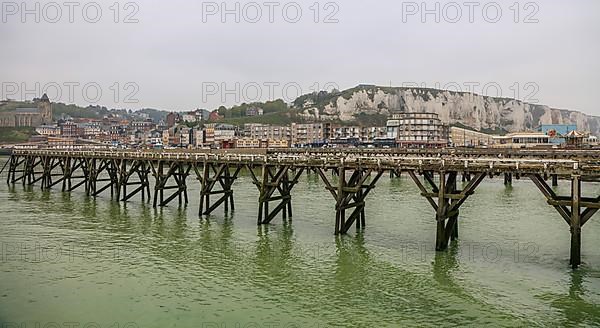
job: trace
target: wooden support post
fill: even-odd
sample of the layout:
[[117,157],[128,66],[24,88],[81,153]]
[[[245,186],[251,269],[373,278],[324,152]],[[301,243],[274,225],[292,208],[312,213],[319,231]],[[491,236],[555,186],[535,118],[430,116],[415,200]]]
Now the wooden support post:
[[[11,165],[12,165],[12,175],[9,174],[10,178],[11,184],[14,184],[21,179],[24,179],[25,175],[25,163],[28,159],[24,156],[15,156],[14,161]],[[17,173],[20,173],[18,178]]]
[[40,159],[40,165],[42,170],[39,177],[36,177],[34,182],[41,181],[41,190],[46,190],[50,189],[50,186],[52,182],[52,170],[55,168],[54,163],[55,162],[54,158],[47,156],[42,156]]
[[447,202],[445,193],[446,191],[446,172],[442,171],[439,173],[440,177],[438,191],[438,206],[436,214],[437,227],[436,234],[436,250],[439,251],[445,250],[447,248],[447,244],[445,235]]
[[118,198],[118,200],[122,200],[127,194],[127,183],[129,179],[130,175],[128,173],[128,168],[129,162],[127,159],[123,159],[120,161],[119,174],[119,191],[117,192]]
[[552,186],[554,187],[558,186],[558,175],[554,174],[552,176]]
[[441,251],[446,249],[450,239],[455,240],[458,238],[458,230],[459,208],[474,191],[476,188],[486,176],[485,172],[476,173],[473,179],[471,179],[462,191],[457,189],[456,179],[459,172],[440,172],[439,185],[434,182],[431,174],[424,172],[424,180],[432,187],[430,192],[417,176],[414,171],[409,171],[409,174],[421,192],[436,212],[436,250]]
[[571,181],[571,219],[570,226],[571,238],[570,261],[572,268],[577,268],[581,262],[581,256],[580,252],[581,248],[581,208],[580,204],[581,198],[581,183],[580,176],[576,175],[573,175]]
[[[150,198],[148,174],[149,175],[150,171],[148,163],[143,159],[131,161],[131,165],[129,166],[124,162],[116,180],[118,186],[117,189],[122,190],[122,198],[119,200],[127,201],[140,192],[142,201],[145,201],[146,192]],[[128,193],[126,188],[129,186],[137,187]],[[136,175],[137,179],[130,179]]]
[[546,182],[543,176],[534,173],[530,178],[546,198],[549,205],[553,206],[569,226],[571,235],[570,259],[570,263],[573,268],[577,268],[581,262],[581,229],[600,208],[600,197],[595,198],[581,197],[581,175],[573,174],[571,178],[571,192],[569,196],[558,196]]
[[[39,181],[44,179],[46,176],[46,163],[47,157],[43,156],[38,157],[34,155],[30,155],[27,162],[26,175],[27,185],[29,186],[33,185]],[[36,172],[36,168],[39,166],[43,170],[40,172]],[[37,175],[38,174],[41,176],[37,177]],[[42,184],[42,190],[44,187]]]
[[88,171],[87,174],[87,181],[88,181],[85,185],[85,191],[87,196],[91,196],[95,193],[96,189],[96,179],[98,174],[96,164],[96,159],[94,158],[89,158],[91,159],[86,159]]
[[[337,168],[338,176],[338,182],[335,188],[321,168],[316,168],[319,175],[325,184],[327,189],[333,196],[336,200],[336,205],[335,234],[346,234],[354,223],[357,229],[364,229],[366,225],[365,204],[365,199],[383,174],[384,170],[378,170],[373,178],[367,184],[367,181],[371,176],[373,169],[352,168],[341,166]],[[349,179],[346,175],[347,171],[353,172]],[[346,210],[353,210],[347,218],[346,214]]]
[[[0,171],[0,176],[3,173],[7,166],[11,163],[12,159],[12,155],[11,155]],[[11,171],[9,166],[9,170],[7,172],[7,184],[9,183],[10,171]]]
[[[160,199],[160,204],[163,204],[164,200],[164,187],[166,180],[164,173],[164,162],[161,162],[160,169],[160,176],[161,180],[159,189]],[[168,179],[168,174],[167,177]]]
[[471,176],[469,172],[464,171],[463,173],[462,171],[462,182],[469,182],[471,180]]
[[454,241],[458,239],[459,233],[459,223],[458,219],[459,215],[459,210],[456,210],[455,214],[449,219],[454,221],[454,227],[452,230],[451,240]]
[[163,179],[164,170],[163,169],[163,161],[159,160],[156,164],[155,166],[153,162],[150,162],[151,167],[153,172],[153,175],[155,179],[155,183],[153,201],[153,207],[157,208],[159,197],[159,192],[162,192],[161,186]]
[[344,219],[345,215],[345,210],[342,206],[345,196],[343,191],[345,186],[346,180],[346,176],[345,169],[342,165],[337,171],[338,179],[338,183],[336,205],[336,217],[334,233],[337,235],[341,233],[342,229],[342,223]]
[[512,184],[512,173],[504,173],[504,185],[511,186]]
[[[112,198],[115,185],[120,191],[119,184],[119,177],[117,174],[118,168],[114,167],[114,163],[112,160],[104,159],[100,159],[97,168],[91,174],[91,178],[93,185],[90,191],[90,196],[96,197],[104,191],[111,187],[111,196]],[[98,182],[106,182],[107,184],[98,188]],[[108,177],[102,178],[101,175],[104,171]]]
[[[209,215],[223,203],[226,214],[229,210],[229,205],[231,205],[231,210],[235,210],[233,195],[232,186],[241,170],[242,166],[233,166],[227,163],[221,164],[217,164],[209,162],[204,162],[201,171],[199,165],[195,165],[194,169],[197,178],[200,182],[200,204],[199,215]],[[219,199],[211,205],[210,200],[210,195],[220,195]],[[233,168],[233,173],[230,172]],[[211,171],[214,173],[211,176]]]
[[7,163],[9,164],[9,168],[8,170],[6,182],[10,185],[11,183],[11,175],[14,175],[15,168],[14,165],[16,157],[15,155],[11,155]]
[[64,162],[62,167],[63,173],[62,192],[65,192],[71,189],[71,170],[72,166],[71,161],[72,161],[71,157],[67,157]]
[[268,168],[266,164],[263,164],[261,168],[261,179],[258,183],[257,186],[259,189],[259,208],[257,220],[257,224],[261,226],[263,219],[263,214],[265,211],[265,205],[269,206],[268,205],[268,203],[264,201],[264,195],[266,195],[266,186],[268,179]]
[[[156,180],[154,201],[152,206],[156,207],[157,205],[161,207],[165,206],[177,197],[180,205],[187,204],[188,201],[186,180],[192,165],[177,161],[172,161],[167,163],[169,168],[166,174],[164,172],[164,161],[158,161],[158,167],[152,166],[152,170]],[[175,190],[172,194],[165,199],[164,194],[164,190]],[[172,179],[175,184],[167,186],[167,183]],[[157,193],[159,197],[157,201]]]
[[402,175],[402,171],[398,169],[399,170],[390,170],[390,177],[393,178],[400,178]]
[[23,179],[22,182],[23,186],[31,182],[31,172],[33,164],[32,159],[30,156],[27,156],[24,165],[25,165],[23,173],[24,173]]
[[[260,181],[253,171],[251,166],[248,166],[253,182],[257,187],[259,191],[259,207],[257,221],[257,225],[268,224],[281,212],[283,219],[291,218],[292,214],[291,197],[291,191],[297,183],[305,168],[301,168],[292,173],[290,180],[290,167],[283,165],[275,166],[263,165],[262,168]],[[271,211],[269,205],[270,202],[279,202]]]
[[[50,163],[50,167],[47,188],[51,188],[58,184],[62,182],[62,178],[63,174],[62,173],[63,159],[61,158],[52,158]],[[56,168],[60,168],[60,172],[56,172]],[[54,177],[58,177],[58,179],[54,181]]]
[[[448,213],[449,217],[448,218],[448,225],[450,226],[449,231],[450,229],[450,234],[449,238],[453,241],[458,239],[458,229],[459,221],[458,223],[459,214],[459,210],[455,209],[454,211]],[[457,173],[453,173],[454,175],[450,174],[449,180],[447,184],[447,191],[451,194],[456,193],[457,187]],[[455,199],[451,199],[449,206],[455,205],[459,201]]]
[[[66,182],[66,191],[70,192],[76,189],[81,186],[84,186],[84,189],[87,191],[90,175],[88,165],[88,161],[84,158],[76,157],[71,158],[71,167],[68,168]],[[77,181],[72,181],[75,179]]]

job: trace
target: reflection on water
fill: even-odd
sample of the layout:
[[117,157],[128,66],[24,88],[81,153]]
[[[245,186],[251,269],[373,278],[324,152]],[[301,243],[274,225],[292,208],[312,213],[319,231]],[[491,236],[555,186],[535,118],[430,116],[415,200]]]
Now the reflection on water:
[[[307,326],[446,326],[450,325],[537,326],[600,325],[600,240],[592,237],[600,232],[600,225],[594,217],[584,228],[584,266],[575,272],[568,268],[568,230],[551,208],[536,206],[545,202],[532,185],[519,181],[510,188],[504,187],[501,181],[485,182],[461,212],[461,238],[444,253],[433,252],[435,225],[433,212],[407,178],[382,179],[368,200],[366,229],[343,236],[333,236],[333,207],[331,198],[315,175],[304,176],[294,191],[294,220],[275,220],[272,225],[256,227],[256,190],[243,175],[235,186],[236,211],[225,215],[217,210],[213,216],[202,218],[197,217],[197,200],[192,198],[187,208],[174,206],[156,209],[142,201],[114,202],[109,197],[89,198],[80,193],[43,192],[34,187],[0,185],[0,205],[3,227],[0,231],[3,254],[0,275],[2,290],[0,319],[15,322],[101,322],[134,322],[140,326],[199,326],[217,323],[225,327],[255,323],[260,327],[273,323]],[[60,247],[63,256],[24,258],[19,250],[34,256],[36,245]],[[504,256],[491,257],[483,252],[491,242]],[[530,244],[536,246],[524,256],[512,256]],[[197,195],[196,186],[190,186],[190,195]]]
[[568,290],[568,294],[558,294],[550,293],[541,295],[540,298],[549,301],[550,305],[565,316],[560,320],[562,326],[580,324],[584,324],[592,322],[599,324],[600,312],[600,306],[596,300],[590,299],[590,293],[586,290],[585,283],[586,278],[592,273],[588,268],[583,268],[579,270],[574,270],[569,273]]

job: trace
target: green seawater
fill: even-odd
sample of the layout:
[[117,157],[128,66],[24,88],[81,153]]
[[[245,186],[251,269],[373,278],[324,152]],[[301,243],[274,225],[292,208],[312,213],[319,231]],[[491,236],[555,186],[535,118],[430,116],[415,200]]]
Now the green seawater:
[[[582,266],[576,271],[569,267],[570,229],[529,180],[514,181],[512,188],[504,186],[501,179],[486,179],[460,209],[460,237],[446,252],[435,252],[435,213],[408,177],[382,178],[367,199],[366,229],[337,237],[333,235],[335,213],[333,198],[316,175],[303,175],[293,192],[293,220],[274,219],[271,225],[256,227],[258,192],[246,173],[234,183],[236,211],[225,215],[222,207],[208,218],[198,217],[199,183],[190,176],[188,180],[190,203],[181,209],[175,200],[169,207],[156,209],[136,196],[126,203],[112,201],[108,192],[96,198],[86,197],[82,190],[62,194],[60,187],[42,192],[39,186],[6,185],[4,173],[0,182],[0,321],[4,327],[143,327],[421,327],[462,326],[527,327],[600,326],[600,217],[593,217],[582,229]],[[584,184],[584,195],[600,195],[600,184]],[[556,191],[567,195],[570,187],[563,181]]]

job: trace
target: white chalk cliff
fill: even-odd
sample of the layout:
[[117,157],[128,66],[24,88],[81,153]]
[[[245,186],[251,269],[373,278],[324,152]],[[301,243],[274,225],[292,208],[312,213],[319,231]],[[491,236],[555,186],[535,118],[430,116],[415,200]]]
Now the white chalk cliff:
[[305,118],[323,121],[331,120],[354,121],[362,115],[377,114],[388,114],[393,111],[418,112],[431,112],[438,113],[442,121],[451,124],[460,123],[478,130],[485,129],[502,129],[512,132],[529,130],[534,129],[542,124],[577,124],[578,130],[587,131],[597,135],[600,131],[600,118],[576,111],[552,108],[544,105],[531,104],[514,99],[483,96],[471,93],[432,89],[410,88],[398,88],[367,86],[361,86],[344,91],[328,93],[324,92],[301,96],[295,101],[294,105]]

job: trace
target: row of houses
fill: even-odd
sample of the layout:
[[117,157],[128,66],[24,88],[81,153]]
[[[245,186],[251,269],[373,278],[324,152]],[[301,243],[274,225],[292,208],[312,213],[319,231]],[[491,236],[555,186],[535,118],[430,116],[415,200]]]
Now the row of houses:
[[[385,127],[338,126],[328,123],[294,123],[288,126],[264,124],[246,124],[240,128],[227,124],[215,123],[196,128],[177,127],[179,134],[190,134],[189,143],[181,142],[177,147],[246,148],[278,148],[301,147],[321,147],[328,144],[337,144],[341,146],[373,143],[376,139],[385,137],[386,131]],[[171,141],[169,145],[175,145]],[[185,140],[185,137],[179,139]]]
[[344,145],[354,145],[373,142],[375,139],[385,137],[386,127],[335,126],[329,123],[308,123],[304,124],[296,123],[287,126],[264,124],[246,124],[242,127],[221,123],[207,123],[193,127],[180,123],[170,124],[166,122],[155,123],[150,119],[131,121],[124,119],[111,117],[102,119],[78,119],[60,120],[53,124],[45,124],[36,128],[36,132],[42,137],[61,138],[74,138],[92,140],[105,144],[120,145],[127,147],[151,147],[155,148],[166,147],[195,148],[249,148],[320,147],[329,143]]
[[118,140],[126,136],[129,132],[137,130],[151,130],[155,125],[150,120],[139,122],[134,122],[116,117],[106,117],[102,119],[62,119],[52,124],[44,124],[37,127],[36,131],[40,136],[61,137],[65,137],[87,139],[95,139]]
[[495,135],[460,127],[450,127],[442,122],[436,113],[401,113],[393,113],[387,123],[387,137],[389,142],[397,147],[429,148],[450,146],[457,147],[477,147],[510,148],[553,147],[588,147],[598,145],[598,138],[585,131],[579,131],[576,124],[544,124],[533,131],[527,131],[511,133],[504,135]]
[[222,123],[201,123],[207,114],[210,122],[211,114],[204,110],[198,110],[187,113],[170,113],[164,122],[155,123],[151,118],[137,117],[131,120],[116,116],[111,116],[100,119],[64,119],[52,124],[43,124],[35,129],[42,138],[73,138],[126,147],[139,148],[164,148],[168,147],[189,148],[277,148],[300,147],[350,147],[354,146],[420,148],[435,148],[451,146],[464,147],[498,147],[512,148],[565,145],[579,147],[597,144],[597,139],[588,133],[578,132],[576,125],[542,125],[538,131],[521,132],[502,136],[494,135],[459,127],[450,127],[442,122],[436,113],[392,113],[384,127],[349,126],[331,123],[293,123],[289,125],[276,125],[252,123],[240,127]]
[[544,147],[548,148],[567,147],[572,147],[577,148],[598,146],[598,138],[587,132],[578,131],[576,125],[570,124],[550,124],[548,125],[542,125],[535,131],[528,131],[511,133],[504,135],[492,135],[462,128],[452,127],[450,135],[453,146],[464,147],[484,147],[484,146],[496,148],[521,148]]

